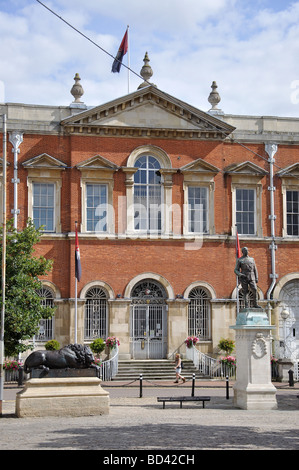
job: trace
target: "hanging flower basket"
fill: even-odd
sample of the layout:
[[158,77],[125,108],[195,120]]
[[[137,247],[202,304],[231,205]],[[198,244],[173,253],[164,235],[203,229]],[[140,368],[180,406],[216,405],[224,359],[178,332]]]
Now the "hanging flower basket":
[[199,338],[198,338],[194,336],[189,336],[185,341],[185,343],[188,348],[192,348],[193,346],[199,342]]

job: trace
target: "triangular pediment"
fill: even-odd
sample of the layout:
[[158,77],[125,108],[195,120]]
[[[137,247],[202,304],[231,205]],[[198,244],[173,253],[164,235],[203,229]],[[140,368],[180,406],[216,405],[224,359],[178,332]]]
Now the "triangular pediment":
[[291,177],[298,178],[299,174],[299,163],[295,163],[295,164],[289,166],[283,169],[277,173],[277,176],[282,177]]
[[111,135],[128,136],[157,136],[166,138],[171,137],[209,139],[223,139],[232,132],[235,128],[221,120],[167,94],[153,86],[148,86],[123,97],[80,113],[63,120],[61,124],[68,133]]
[[180,171],[183,173],[191,172],[204,173],[211,173],[216,174],[221,170],[200,158],[180,168]]
[[83,170],[107,170],[116,171],[119,167],[115,164],[107,159],[99,155],[96,155],[82,162],[76,166],[78,169]]
[[253,163],[249,161],[248,161],[237,164],[233,164],[226,168],[225,171],[226,174],[245,175],[252,175],[263,176],[267,174],[268,174],[268,172],[264,170],[264,169]]
[[45,153],[42,154],[34,157],[24,162],[23,161],[23,166],[28,169],[30,168],[45,169],[64,169],[68,166],[65,163]]

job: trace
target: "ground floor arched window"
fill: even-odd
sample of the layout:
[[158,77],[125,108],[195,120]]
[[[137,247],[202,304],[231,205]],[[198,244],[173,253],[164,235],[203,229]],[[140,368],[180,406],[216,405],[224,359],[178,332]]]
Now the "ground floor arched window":
[[97,286],[92,286],[86,293],[85,301],[84,322],[84,336],[85,340],[89,340],[101,337],[105,339],[107,336],[108,314],[108,305],[107,301],[108,297],[106,290],[101,287]]
[[285,349],[284,353],[286,357],[290,357],[294,360],[299,358],[299,279],[295,279],[285,284],[280,293],[280,297],[282,308],[286,310],[289,314],[285,321],[280,317],[280,339],[285,345],[286,351]]
[[209,294],[203,287],[197,286],[192,289],[189,294],[190,302],[188,308],[188,332],[189,336],[196,336],[202,341],[211,340],[211,313],[210,300],[211,298]]
[[[48,319],[43,319],[40,321],[38,334],[35,336],[35,340],[44,342],[53,339],[54,335],[54,317]],[[36,292],[40,295],[41,303],[43,306],[54,308],[54,293],[48,286],[44,286]]]

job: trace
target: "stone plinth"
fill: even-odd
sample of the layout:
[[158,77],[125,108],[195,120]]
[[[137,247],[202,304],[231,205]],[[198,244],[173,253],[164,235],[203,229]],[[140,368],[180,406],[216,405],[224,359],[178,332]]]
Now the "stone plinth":
[[235,330],[236,334],[236,360],[237,364],[236,381],[234,388],[234,405],[239,408],[251,410],[264,410],[277,409],[276,390],[271,381],[271,329],[273,328],[269,323],[266,312],[262,309],[243,309],[237,317],[236,325],[229,327]]
[[19,417],[44,417],[48,416],[71,417],[86,416],[108,414],[110,402],[109,393],[103,390],[100,384],[101,380],[96,375],[96,371],[87,373],[84,377],[84,371],[70,370],[69,375],[66,371],[58,370],[50,370],[48,374],[41,378],[31,378],[26,381],[24,389],[16,395],[16,415]]
[[294,365],[290,358],[283,358],[278,360],[278,372],[279,376],[278,379],[280,382],[289,382],[289,371],[294,369]]

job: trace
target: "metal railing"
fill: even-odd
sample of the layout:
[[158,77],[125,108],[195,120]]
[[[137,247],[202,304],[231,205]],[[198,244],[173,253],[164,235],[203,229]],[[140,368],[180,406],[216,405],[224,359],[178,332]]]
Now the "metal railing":
[[111,358],[107,360],[102,362],[100,372],[100,378],[104,381],[110,381],[117,374],[118,370],[118,365],[119,349],[117,344],[111,351],[112,356]]

